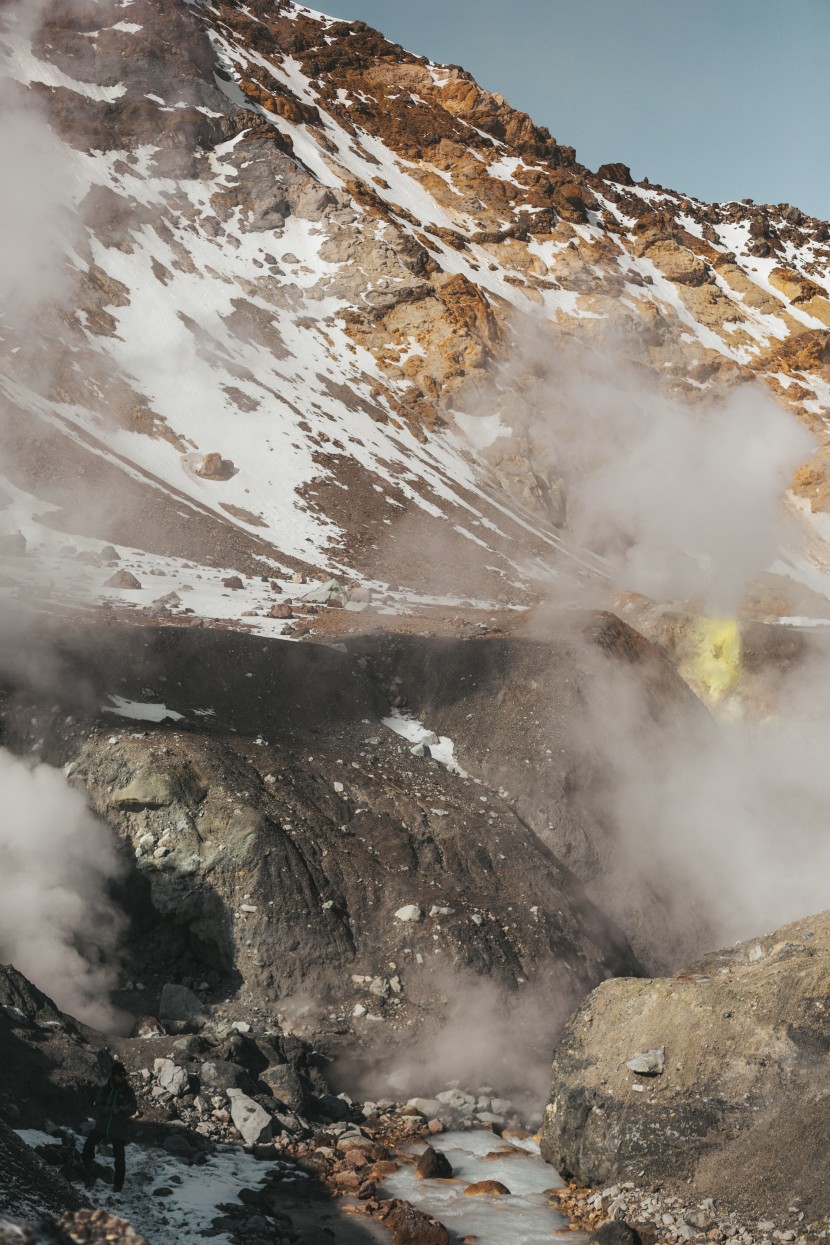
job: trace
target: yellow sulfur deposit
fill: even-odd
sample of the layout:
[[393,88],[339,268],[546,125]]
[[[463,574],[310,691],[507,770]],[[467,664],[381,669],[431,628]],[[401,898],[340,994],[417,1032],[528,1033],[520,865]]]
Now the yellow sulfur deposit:
[[730,618],[718,618],[698,617],[689,633],[687,655],[683,664],[690,680],[700,687],[706,699],[716,702],[732,689],[740,675],[741,637],[737,620]]

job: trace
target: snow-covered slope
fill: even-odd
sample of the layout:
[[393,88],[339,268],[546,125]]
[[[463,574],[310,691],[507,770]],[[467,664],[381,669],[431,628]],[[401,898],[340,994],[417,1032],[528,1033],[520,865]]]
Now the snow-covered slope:
[[[601,564],[563,533],[562,465],[539,429],[538,397],[523,391],[524,375],[565,340],[613,347],[692,400],[759,378],[819,436],[819,456],[798,481],[805,509],[825,501],[825,420],[830,410],[830,246],[827,226],[791,208],[704,203],[631,180],[622,164],[590,173],[548,134],[460,71],[411,56],[361,23],[336,22],[289,1],[86,0],[69,8],[49,2],[36,30],[18,5],[3,4],[8,148],[17,194],[0,264],[4,289],[0,514],[6,589],[82,604],[100,600],[238,622],[278,634],[290,624],[268,614],[301,577],[339,577],[369,585],[388,607],[474,598],[487,608],[530,601],[528,573],[543,565],[562,575],[601,576]],[[55,175],[45,182],[38,170],[45,152]]]

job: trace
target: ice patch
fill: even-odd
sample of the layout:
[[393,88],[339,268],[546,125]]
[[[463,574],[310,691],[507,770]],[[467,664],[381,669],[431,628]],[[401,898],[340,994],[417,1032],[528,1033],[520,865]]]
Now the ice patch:
[[431,755],[450,771],[461,777],[470,777],[454,760],[454,743],[449,737],[441,736],[437,743],[430,742],[430,738],[434,733],[410,715],[394,709],[391,715],[382,719],[383,724],[400,736],[413,744],[426,743],[430,750]]
[[102,711],[117,716],[139,721],[161,722],[166,720],[183,721],[185,716],[161,704],[132,701],[117,695],[112,694],[108,697],[113,704],[101,706]]

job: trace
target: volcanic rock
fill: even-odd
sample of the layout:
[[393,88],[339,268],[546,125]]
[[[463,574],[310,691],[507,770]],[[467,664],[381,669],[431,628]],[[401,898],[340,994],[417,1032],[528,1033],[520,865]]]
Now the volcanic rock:
[[[646,981],[616,979],[599,986],[567,1024],[554,1057],[552,1092],[542,1131],[542,1154],[564,1174],[590,1184],[621,1183],[647,1171],[650,1179],[690,1186],[698,1197],[710,1197],[757,1217],[781,1218],[796,1199],[810,1222],[830,1214],[830,1194],[821,1176],[824,1152],[830,1138],[821,1068],[830,1043],[830,1024],[823,1001],[830,989],[830,912],[719,952],[669,978]],[[658,1049],[666,1050],[662,1076],[639,1081],[644,1092],[631,1094],[630,1051]]]
[[234,1124],[241,1134],[246,1145],[253,1145],[270,1140],[273,1132],[273,1121],[268,1112],[256,1102],[237,1089],[229,1089],[228,1093],[231,1115]]
[[393,1232],[392,1245],[449,1245],[450,1237],[448,1230],[438,1221],[405,1203],[399,1203],[384,1217],[384,1225]]
[[300,1077],[295,1067],[290,1064],[277,1064],[266,1068],[260,1075],[260,1080],[264,1083],[277,1099],[293,1110],[300,1110],[303,1105],[305,1095]]
[[142,588],[142,584],[135,575],[124,569],[117,571],[108,579],[104,582],[104,587],[125,590],[138,590]]
[[191,1025],[201,1025],[205,1019],[204,1005],[198,995],[183,985],[170,983],[166,983],[162,989],[159,1011],[160,1019],[187,1023]]
[[178,1097],[185,1093],[188,1087],[189,1079],[186,1069],[178,1066],[170,1059],[156,1059],[154,1063],[154,1073],[159,1086],[166,1092]]
[[642,1240],[637,1230],[621,1220],[612,1220],[603,1224],[588,1237],[589,1245],[638,1245],[642,1245]]
[[237,472],[232,460],[224,459],[218,452],[212,452],[205,455],[196,469],[196,474],[207,480],[220,481],[228,480]]
[[453,1176],[453,1169],[445,1154],[441,1151],[437,1151],[428,1146],[419,1157],[415,1167],[416,1176],[419,1180],[449,1178]]

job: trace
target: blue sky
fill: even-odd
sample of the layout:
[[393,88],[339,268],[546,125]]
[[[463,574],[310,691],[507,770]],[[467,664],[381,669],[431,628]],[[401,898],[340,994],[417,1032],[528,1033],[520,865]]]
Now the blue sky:
[[413,52],[466,67],[482,85],[527,112],[561,142],[576,146],[578,160],[594,169],[604,162],[622,160],[635,175],[711,201],[751,197],[757,202],[789,202],[827,220],[830,213],[830,0],[316,0],[315,7],[340,18],[365,21]]

